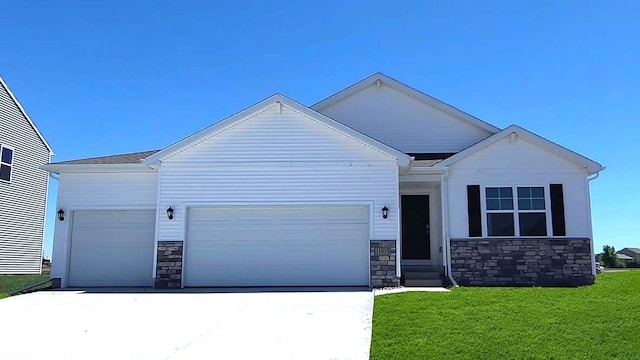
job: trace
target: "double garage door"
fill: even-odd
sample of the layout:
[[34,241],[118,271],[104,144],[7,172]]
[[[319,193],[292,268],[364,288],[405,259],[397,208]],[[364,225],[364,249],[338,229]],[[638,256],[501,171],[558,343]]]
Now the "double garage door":
[[369,211],[367,207],[349,206],[235,206],[228,207],[190,208],[187,217],[187,239],[185,245],[184,286],[319,286],[342,285],[369,285]]
[[[367,207],[351,206],[233,206],[192,208],[187,211],[186,232],[183,265],[184,285],[195,287],[226,286],[304,286],[369,285],[369,211]],[[153,269],[155,211],[94,211],[74,213],[69,276],[69,286],[150,286]]]

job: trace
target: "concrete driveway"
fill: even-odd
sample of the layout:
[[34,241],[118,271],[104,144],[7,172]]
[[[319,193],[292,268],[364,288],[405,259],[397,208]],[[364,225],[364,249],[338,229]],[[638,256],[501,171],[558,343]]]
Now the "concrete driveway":
[[282,290],[211,292],[200,290],[174,292],[96,291],[52,291],[29,294],[0,300],[0,359],[235,359],[369,359],[373,297],[370,290],[308,290],[296,291]]

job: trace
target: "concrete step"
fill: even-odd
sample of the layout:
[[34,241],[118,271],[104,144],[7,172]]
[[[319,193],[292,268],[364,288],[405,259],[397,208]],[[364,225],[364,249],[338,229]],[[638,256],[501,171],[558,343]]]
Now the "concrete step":
[[441,279],[442,275],[441,273],[431,271],[427,272],[419,271],[421,272],[413,271],[406,271],[408,272],[404,272],[404,278],[407,279]]
[[402,265],[401,267],[403,272],[437,272],[441,274],[444,274],[444,267],[442,266],[426,265]]
[[404,286],[409,287],[439,287],[443,286],[442,281],[441,279],[405,279],[405,281]]

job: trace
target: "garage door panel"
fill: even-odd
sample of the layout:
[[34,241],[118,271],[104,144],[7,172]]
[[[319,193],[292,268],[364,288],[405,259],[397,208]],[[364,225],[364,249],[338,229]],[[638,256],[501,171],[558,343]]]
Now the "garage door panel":
[[341,206],[267,206],[261,207],[245,206],[221,208],[194,208],[189,211],[185,261],[185,285],[190,286],[243,286],[368,285],[369,237],[369,207]]
[[69,286],[150,286],[151,280],[154,248],[155,211],[80,211],[74,212],[69,269]]

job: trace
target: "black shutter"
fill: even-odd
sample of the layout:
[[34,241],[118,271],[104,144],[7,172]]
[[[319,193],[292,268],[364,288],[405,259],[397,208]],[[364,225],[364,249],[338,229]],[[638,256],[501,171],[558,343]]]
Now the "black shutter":
[[467,185],[468,212],[469,237],[481,237],[482,235],[481,215],[480,190],[480,185]]
[[553,236],[566,236],[565,219],[564,205],[563,188],[563,184],[551,184],[550,187],[551,213],[552,220]]

